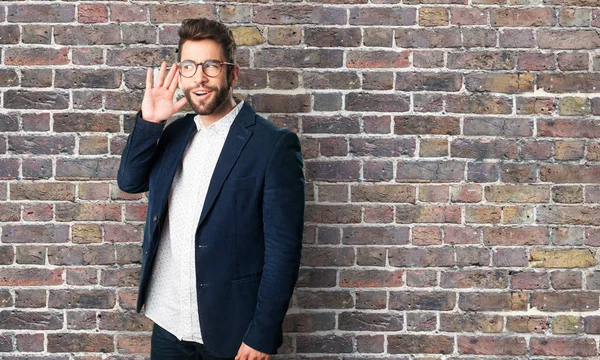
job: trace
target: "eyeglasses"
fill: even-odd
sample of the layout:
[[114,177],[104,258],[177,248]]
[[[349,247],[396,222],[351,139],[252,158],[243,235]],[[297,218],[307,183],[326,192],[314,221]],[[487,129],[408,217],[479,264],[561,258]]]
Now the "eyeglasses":
[[216,60],[208,60],[204,62],[197,63],[191,60],[186,60],[179,63],[178,65],[181,76],[188,78],[194,76],[197,70],[198,66],[201,66],[203,73],[207,76],[211,77],[215,77],[219,75],[223,69],[223,65],[230,65],[235,66],[235,64],[227,62],[223,62]]

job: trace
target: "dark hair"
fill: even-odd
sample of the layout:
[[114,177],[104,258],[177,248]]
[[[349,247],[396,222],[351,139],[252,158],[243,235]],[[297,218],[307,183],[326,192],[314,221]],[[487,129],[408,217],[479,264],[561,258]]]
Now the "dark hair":
[[178,33],[179,34],[178,55],[177,54],[178,61],[181,61],[181,48],[185,41],[211,39],[218,43],[221,47],[227,62],[235,63],[235,56],[236,46],[233,34],[230,29],[220,22],[203,18],[197,18],[195,19],[186,19],[183,21]]

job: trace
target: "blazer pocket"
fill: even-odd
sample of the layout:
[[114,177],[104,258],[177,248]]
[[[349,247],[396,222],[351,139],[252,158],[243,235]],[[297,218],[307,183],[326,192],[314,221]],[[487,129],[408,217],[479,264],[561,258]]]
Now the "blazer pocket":
[[249,176],[251,177],[235,178],[229,179],[224,182],[223,186],[223,190],[238,190],[250,188],[254,188],[256,183],[256,176]]

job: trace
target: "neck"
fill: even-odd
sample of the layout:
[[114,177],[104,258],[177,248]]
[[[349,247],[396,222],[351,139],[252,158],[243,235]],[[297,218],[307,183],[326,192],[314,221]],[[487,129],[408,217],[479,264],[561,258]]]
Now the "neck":
[[200,115],[200,119],[205,127],[207,127],[211,125],[219,120],[229,113],[236,105],[236,103],[232,96],[230,95],[227,100],[222,103],[214,112],[208,115]]

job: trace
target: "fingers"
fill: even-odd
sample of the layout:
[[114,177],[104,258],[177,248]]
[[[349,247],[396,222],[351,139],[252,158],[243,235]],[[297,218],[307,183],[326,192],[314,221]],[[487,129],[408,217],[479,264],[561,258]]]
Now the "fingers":
[[160,70],[157,78],[155,87],[162,87],[164,82],[163,82],[165,77],[166,67],[167,66],[166,62],[163,61],[161,64]]
[[173,105],[176,113],[177,112],[180,111],[187,102],[187,98],[185,97],[184,97],[179,100]]
[[170,90],[172,85],[172,83],[175,78],[177,73],[176,70],[176,64],[174,63],[171,68],[164,81],[165,86]]
[[147,90],[152,89],[153,82],[152,75],[152,68],[147,68],[146,84],[146,88]]
[[175,69],[174,74],[170,82],[171,83],[167,82],[167,84],[170,84],[168,88],[169,92],[173,92],[177,89],[179,76],[180,76],[178,71],[177,70],[177,66],[174,64],[171,70],[172,72],[174,68]]

